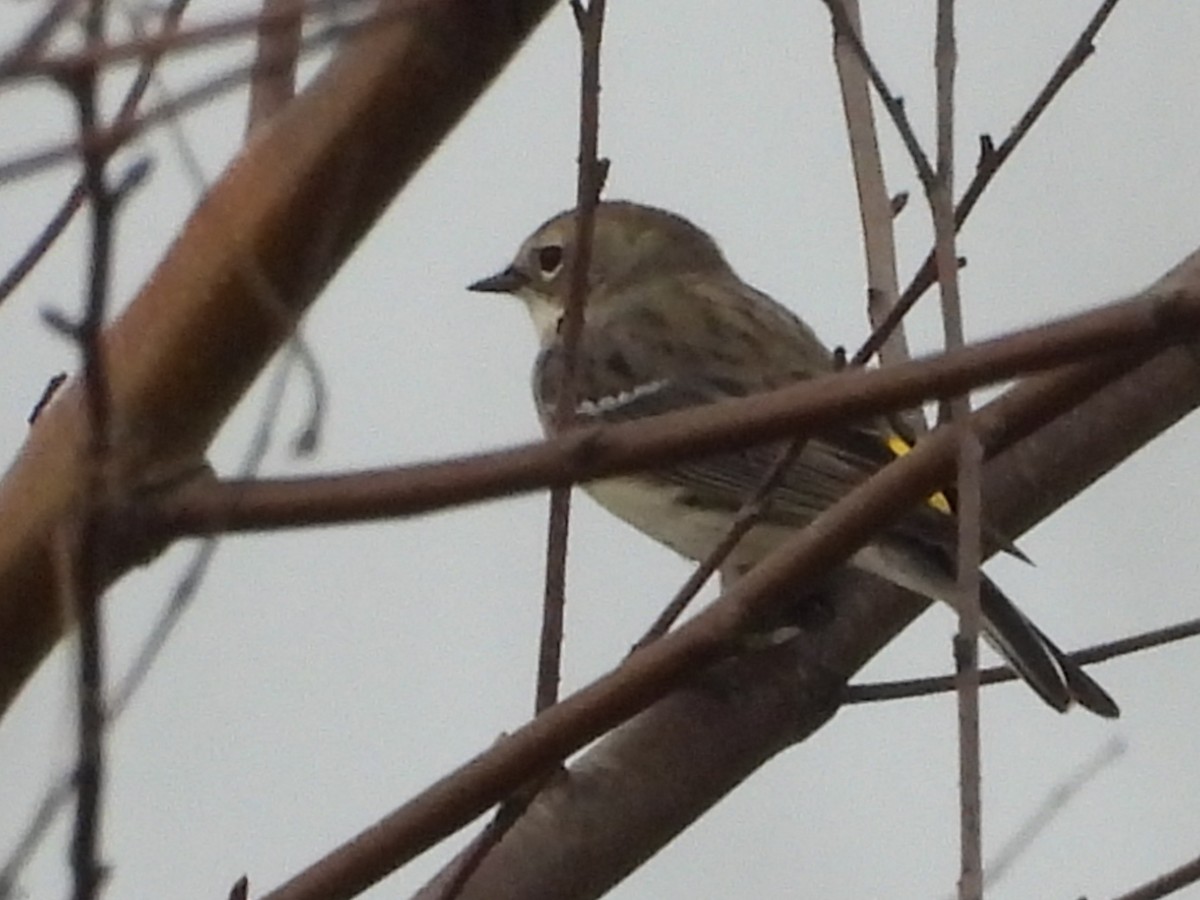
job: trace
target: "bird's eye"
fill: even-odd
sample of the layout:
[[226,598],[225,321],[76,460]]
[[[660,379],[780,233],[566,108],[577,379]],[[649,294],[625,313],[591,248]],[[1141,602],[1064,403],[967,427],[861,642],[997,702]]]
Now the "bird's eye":
[[548,279],[557,274],[563,264],[564,251],[561,245],[552,244],[541,247],[537,250],[537,263],[542,276]]

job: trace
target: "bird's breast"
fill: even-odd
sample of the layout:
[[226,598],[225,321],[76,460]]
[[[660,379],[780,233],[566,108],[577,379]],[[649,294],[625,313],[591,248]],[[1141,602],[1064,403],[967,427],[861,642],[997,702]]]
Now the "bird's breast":
[[[703,560],[724,537],[732,521],[729,511],[701,507],[687,501],[687,490],[656,479],[633,476],[622,476],[588,483],[584,486],[589,495],[609,512],[685,557],[697,561]],[[753,562],[771,550],[784,536],[781,530],[768,526],[757,526],[746,535],[730,559],[734,562]]]

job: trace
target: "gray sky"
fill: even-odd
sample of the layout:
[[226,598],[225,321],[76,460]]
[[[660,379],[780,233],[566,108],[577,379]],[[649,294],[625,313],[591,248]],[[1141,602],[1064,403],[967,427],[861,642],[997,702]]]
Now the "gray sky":
[[[107,897],[215,898],[246,872],[254,894],[273,887],[526,719],[531,707],[541,587],[545,499],[535,496],[403,522],[228,541],[203,592],[136,704],[113,731],[104,856],[114,867]],[[532,439],[538,434],[527,387],[535,339],[518,303],[466,293],[463,285],[504,265],[527,231],[574,199],[578,44],[564,4],[387,213],[315,307],[304,328],[332,391],[321,450],[311,461],[274,450],[267,471],[312,473],[409,462]],[[818,1],[611,3],[604,53],[601,149],[613,162],[607,194],[670,207],[712,232],[742,276],[803,314],[829,342],[855,346],[864,336],[863,270],[856,206],[829,52],[829,21]],[[1099,49],[995,183],[962,235],[968,333],[981,337],[1097,305],[1143,287],[1200,244],[1197,90],[1200,5],[1161,1],[1122,4],[1101,37]],[[612,894],[615,898],[940,896],[953,891],[958,849],[953,701],[940,698],[845,710],[813,740],[780,756]],[[1112,895],[1197,854],[1200,742],[1191,679],[1200,651],[1187,644],[1111,663],[1095,672],[1125,710],[1119,723],[1048,713],[1030,692],[1009,685],[985,693],[985,843],[990,856],[1058,785],[1115,738],[1128,750],[1068,806],[990,897]],[[988,569],[1064,647],[1078,647],[1196,615],[1195,535],[1200,528],[1193,454],[1200,426],[1186,420],[1022,540],[1037,568],[999,561]],[[687,565],[579,498],[570,561],[565,687],[577,688],[615,663],[689,571]],[[972,172],[979,131],[1002,138],[1094,9],[1092,1],[963,4],[960,16],[960,183]],[[85,229],[77,227],[0,313],[0,449],[7,460],[21,444],[24,418],[50,373],[73,366],[73,350],[40,324],[39,309],[78,309]],[[72,747],[69,653],[59,649],[0,727],[0,853],[5,851]],[[152,268],[197,196],[163,131],[132,149],[155,160],[155,173],[121,218],[116,296],[126,301]],[[927,142],[932,134],[931,3],[866,3],[868,41]],[[108,606],[113,664],[128,661],[190,550],[178,548],[112,590]],[[70,106],[51,90],[25,87],[0,94],[0,159],[70,132]],[[947,671],[952,617],[937,609],[886,650],[864,675],[876,679]],[[3,188],[4,266],[48,217],[74,173],[63,168]],[[182,126],[211,178],[237,150],[246,103],[239,93],[187,117]],[[59,897],[68,889],[62,828],[26,872],[29,897]],[[261,385],[226,427],[212,454],[219,472],[233,472],[262,403]],[[918,195],[898,224],[904,279],[929,246],[928,217]],[[386,881],[374,896],[406,896],[459,844],[453,840]],[[238,50],[195,55],[167,74],[175,90],[241,57]],[[891,130],[883,125],[891,190],[920,190]],[[0,34],[13,35],[38,11],[33,3],[0,6]],[[280,434],[285,440],[304,418],[305,386],[295,381]],[[912,340],[932,350],[937,320],[919,314]],[[197,0],[197,18],[252,8]]]

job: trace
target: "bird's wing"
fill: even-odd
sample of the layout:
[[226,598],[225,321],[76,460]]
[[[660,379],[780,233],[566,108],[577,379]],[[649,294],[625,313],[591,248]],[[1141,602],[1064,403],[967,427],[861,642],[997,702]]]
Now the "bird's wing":
[[[791,315],[783,311],[775,328],[759,343],[751,376],[743,357],[722,355],[737,334],[727,334],[721,342],[705,341],[703,317],[681,323],[641,303],[638,316],[614,318],[583,330],[577,356],[577,419],[588,422],[629,421],[757,393],[828,372],[829,353],[806,328],[789,329]],[[802,526],[898,455],[893,433],[881,419],[853,425],[822,429],[821,434],[808,436],[801,452],[779,482],[765,518],[783,525]],[[783,445],[776,443],[690,460],[652,474],[689,491],[698,504],[737,511],[771,470]],[[915,508],[894,526],[897,534],[942,548],[954,546],[954,519],[929,506]],[[534,389],[543,423],[552,419],[563,364],[561,346],[556,342],[544,349],[535,370]],[[800,353],[796,341],[812,341],[807,353]],[[819,371],[805,367],[811,358]]]

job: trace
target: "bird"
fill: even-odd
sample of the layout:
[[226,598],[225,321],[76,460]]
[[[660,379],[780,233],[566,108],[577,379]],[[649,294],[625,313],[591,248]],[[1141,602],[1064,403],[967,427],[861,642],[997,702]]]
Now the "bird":
[[[594,206],[583,320],[575,357],[575,425],[624,422],[775,389],[838,371],[838,358],[803,320],[786,307],[741,280],[710,235],[677,213],[629,201],[605,200]],[[703,561],[728,530],[734,516],[777,459],[779,443],[714,454],[657,469],[591,481],[582,486],[606,510],[690,560]],[[809,436],[775,488],[766,511],[726,559],[737,571],[748,569],[852,489],[912,446],[891,417],[879,417],[823,429]],[[468,286],[470,291],[512,295],[524,303],[540,341],[531,384],[541,426],[552,437],[559,426],[557,408],[564,364],[562,324],[569,297],[573,261],[580,250],[578,209],[569,209],[548,219],[523,241],[509,266]],[[980,599],[983,635],[1049,706],[1061,712],[1076,704],[1109,719],[1120,715],[1109,694],[1016,607],[994,582],[981,573]],[[850,558],[849,564],[926,597],[954,605],[958,597],[955,576],[956,518],[943,493],[908,511]]]

